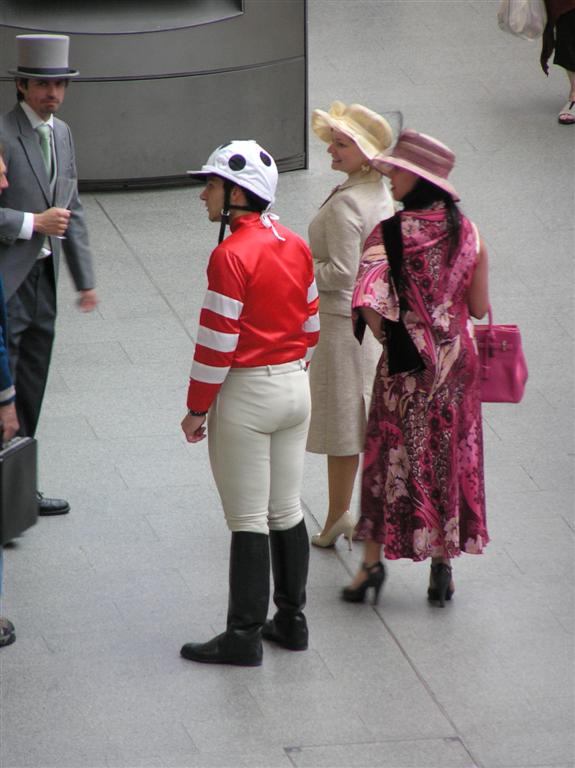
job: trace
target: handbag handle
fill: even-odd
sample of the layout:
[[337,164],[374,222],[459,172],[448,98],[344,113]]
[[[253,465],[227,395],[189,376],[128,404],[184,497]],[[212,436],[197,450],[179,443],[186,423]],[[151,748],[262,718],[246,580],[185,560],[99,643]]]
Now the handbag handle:
[[489,370],[489,358],[494,357],[494,346],[493,317],[491,303],[488,306],[488,324],[487,331],[485,335],[485,344],[479,347],[479,351],[481,378],[483,379],[487,379]]
[[494,354],[493,347],[494,338],[493,323],[493,316],[491,304],[488,304],[488,326],[487,335],[486,342],[487,340],[486,349],[486,355],[491,358]]

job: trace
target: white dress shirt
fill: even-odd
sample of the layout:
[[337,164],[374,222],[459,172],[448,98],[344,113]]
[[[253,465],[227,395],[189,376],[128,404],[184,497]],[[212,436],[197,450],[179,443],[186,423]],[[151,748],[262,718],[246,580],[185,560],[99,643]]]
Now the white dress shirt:
[[[56,155],[54,150],[53,127],[54,120],[52,115],[44,122],[24,100],[20,104],[32,127],[35,131],[39,125],[44,124],[49,125],[51,129],[50,134],[51,138],[53,163],[56,163]],[[33,237],[34,213],[24,212],[24,220],[18,238],[30,240]],[[52,251],[43,247],[40,257],[49,255]]]

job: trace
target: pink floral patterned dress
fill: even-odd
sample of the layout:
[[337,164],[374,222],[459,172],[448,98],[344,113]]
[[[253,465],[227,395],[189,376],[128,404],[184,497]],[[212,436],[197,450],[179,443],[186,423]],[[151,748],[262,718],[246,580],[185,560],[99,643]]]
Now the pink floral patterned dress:
[[[402,313],[403,321],[424,363],[424,370],[388,376],[386,342],[376,373],[365,446],[359,531],[363,536],[383,544],[388,559],[408,558],[418,561],[437,556],[455,557],[462,552],[480,554],[489,540],[486,527],[481,412],[479,393],[479,362],[466,298],[477,260],[477,233],[471,222],[462,215],[459,246],[448,264],[448,226],[442,202],[425,211],[404,211],[400,214],[403,245],[403,288],[410,309]],[[381,228],[378,224],[366,241],[353,297],[354,321],[359,322],[358,307],[371,307],[383,317],[396,322],[399,318],[399,301],[383,245]]]

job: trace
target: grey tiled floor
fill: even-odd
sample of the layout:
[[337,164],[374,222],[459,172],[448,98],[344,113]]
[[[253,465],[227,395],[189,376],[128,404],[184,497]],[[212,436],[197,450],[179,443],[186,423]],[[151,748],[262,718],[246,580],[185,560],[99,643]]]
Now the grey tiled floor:
[[[198,310],[204,291],[204,264],[218,232],[207,222],[195,189],[85,195],[98,271],[102,306],[92,317],[77,314],[67,275],[62,275],[57,346],[40,432],[41,488],[70,498],[72,514],[43,520],[6,553],[5,613],[17,623],[18,643],[1,651],[1,767],[10,768],[254,767],[384,766],[389,768],[572,767],[574,700],[573,544],[574,128],[559,127],[555,117],[566,98],[565,74],[554,67],[547,81],[538,68],[538,46],[502,34],[495,24],[497,2],[310,0],[310,106],[327,107],[333,98],[362,102],[377,110],[402,108],[407,124],[443,139],[459,156],[453,179],[490,249],[492,300],[497,321],[520,323],[530,369],[530,383],[520,406],[485,406],[486,466],[491,542],[484,557],[462,557],[456,564],[457,595],[444,611],[426,605],[426,565],[394,561],[380,607],[342,604],[337,595],[360,559],[361,550],[312,551],[309,597],[310,651],[296,655],[266,646],[264,667],[256,669],[211,668],[184,662],[177,654],[183,641],[205,639],[222,628],[225,616],[228,537],[209,470],[205,445],[187,446],[179,432]],[[285,223],[305,235],[308,222],[331,187],[341,179],[329,169],[324,146],[312,136],[310,170],[282,175],[277,210]],[[303,494],[310,531],[316,531],[325,517],[326,497],[323,457],[308,456]]]

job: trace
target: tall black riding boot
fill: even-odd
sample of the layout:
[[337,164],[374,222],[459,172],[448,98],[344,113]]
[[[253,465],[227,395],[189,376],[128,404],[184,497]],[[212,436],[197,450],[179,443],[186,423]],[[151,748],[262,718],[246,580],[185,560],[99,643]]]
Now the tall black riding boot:
[[262,627],[266,617],[269,599],[269,583],[270,561],[268,536],[264,534],[241,532],[232,533],[230,553],[228,617],[226,631],[204,644],[188,643],[182,647],[181,654],[185,659],[206,663],[231,664],[241,666],[259,666],[262,662]]
[[309,560],[309,541],[304,519],[298,524],[287,531],[270,531],[270,543],[274,584],[274,600],[277,610],[273,619],[266,621],[262,633],[264,638],[277,643],[283,647],[293,651],[306,650],[308,646],[308,631],[306,619],[303,613],[306,601],[306,588]]

